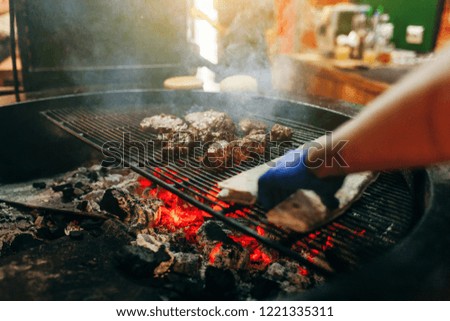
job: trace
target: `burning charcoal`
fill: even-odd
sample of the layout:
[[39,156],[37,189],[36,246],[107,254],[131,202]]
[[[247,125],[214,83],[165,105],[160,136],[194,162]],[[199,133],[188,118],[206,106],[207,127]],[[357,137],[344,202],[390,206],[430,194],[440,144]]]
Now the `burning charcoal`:
[[270,279],[277,280],[283,279],[286,273],[286,269],[284,266],[277,262],[273,262],[268,268],[266,272],[267,275]]
[[249,119],[245,118],[247,119],[242,119],[239,123],[239,129],[246,135],[250,134],[251,133],[263,133],[267,130],[267,126],[264,122],[257,120],[253,119]]
[[154,219],[157,214],[157,208],[160,204],[158,200],[148,199],[143,199],[137,198],[133,200],[132,210],[125,219],[125,223],[128,223],[131,231],[138,231],[147,228]]
[[165,240],[163,235],[159,236],[158,234],[153,235],[147,234],[138,234],[136,240],[135,244],[142,247],[149,249],[153,252],[157,252],[160,248],[165,248],[167,255],[171,258],[168,260],[166,260],[154,269],[154,276],[161,276],[167,273],[167,272],[172,265],[174,261],[174,256],[169,249],[168,240],[167,236]]
[[40,189],[45,189],[47,185],[46,184],[45,182],[35,182],[32,184],[33,188]]
[[179,230],[178,232],[173,233],[170,237],[170,250],[174,253],[179,253],[177,252],[186,253],[192,253],[197,251],[197,248],[199,244],[196,242],[196,235],[192,237],[193,242],[192,242],[186,238],[186,235],[183,230]]
[[136,245],[148,248],[149,249],[156,252],[162,245],[169,246],[169,237],[164,235],[165,234],[160,234],[154,233],[154,235],[148,234],[138,234],[136,238]]
[[128,193],[122,190],[116,189],[107,189],[105,192],[103,197],[100,202],[100,208],[114,215],[116,215],[123,220],[127,215],[129,211],[128,197]]
[[296,262],[284,260],[280,261],[286,266],[286,280],[290,285],[296,287],[290,291],[293,292],[297,291],[300,289],[307,289],[312,287],[313,283],[313,275],[310,275],[309,272],[301,273],[301,271],[307,271]]
[[277,124],[275,124],[272,128],[270,132],[270,140],[276,142],[284,142],[292,140],[293,132],[292,128],[284,126]]
[[123,208],[127,206],[127,201],[125,197],[126,195],[122,191],[114,189],[107,189],[104,194],[102,199],[100,202],[100,208],[112,214],[116,215],[123,220],[127,215],[127,211]]
[[225,113],[212,110],[202,112],[196,112],[189,114],[185,116],[185,120],[190,124],[191,128],[195,131],[197,139],[203,142],[212,142],[221,140],[232,141],[235,136],[236,127],[232,119]]
[[154,276],[156,277],[160,277],[166,275],[172,265],[174,260],[174,256],[173,255],[170,251],[165,248],[165,253],[168,255],[169,259],[165,260],[158,265],[154,270]]
[[201,256],[198,254],[178,252],[174,254],[174,262],[172,266],[172,270],[173,272],[195,277],[199,275],[202,261]]
[[231,299],[235,294],[237,288],[236,283],[236,278],[232,271],[228,269],[221,269],[211,266],[207,266],[205,273],[205,290],[212,300],[222,300]]
[[197,232],[197,240],[201,245],[205,245],[209,243],[214,242],[231,243],[232,241],[223,230],[223,225],[221,225],[217,222],[213,221],[206,221],[200,228]]
[[[101,212],[102,210],[99,204],[104,196],[105,190],[112,188],[112,189],[117,188],[125,190],[128,192],[132,192],[139,186],[139,182],[137,180],[138,175],[127,170],[121,169],[103,173],[98,169],[100,179],[96,182],[91,182],[87,177],[79,174],[73,184],[74,189],[73,193],[76,197],[73,201],[75,204],[77,209],[91,213]],[[91,172],[94,167],[90,168],[87,173]]]
[[249,249],[243,248],[240,244],[232,242],[233,243],[225,243],[219,242],[217,243],[211,243],[206,246],[203,250],[205,256],[209,257],[209,263],[216,267],[223,268],[227,268],[236,270],[245,269],[249,266],[249,255],[250,257]]
[[201,226],[197,233],[197,240],[202,247],[203,245],[203,250],[204,256],[209,258],[209,264],[210,264],[216,267],[238,269],[243,269],[247,267],[249,263],[249,253],[248,249],[244,249],[240,244],[236,243],[230,238],[226,234],[221,226],[216,222],[212,221],[208,221]]
[[167,273],[169,269],[172,265],[174,260],[174,255],[170,252],[168,244],[163,241],[164,240],[159,240],[157,235],[153,236],[148,234],[138,234],[135,242],[132,242],[133,245],[137,245],[141,247],[146,248],[155,253],[164,248],[165,253],[171,258],[166,260],[165,260],[158,265],[154,270],[154,277],[161,276]]
[[98,212],[102,211],[99,204],[104,194],[104,190],[98,189],[100,190],[94,190],[88,193],[83,195],[78,202],[77,206],[76,206],[79,210],[88,212],[91,213]]
[[289,293],[310,288],[313,284],[313,276],[311,276],[307,273],[305,274],[301,272],[305,270],[297,263],[284,260],[280,260],[279,262],[272,263],[268,268],[264,276],[271,280],[276,281],[280,284],[282,291]]
[[183,120],[173,115],[160,114],[150,117],[145,118],[141,121],[140,126],[143,130],[158,134],[165,133],[170,133],[188,129],[186,125]]
[[163,246],[156,252],[150,250],[146,248],[138,246],[124,246],[117,254],[116,258],[118,263],[119,268],[131,275],[135,277],[142,278],[147,278],[153,276],[155,268],[157,268],[162,262],[171,260],[171,258],[166,251],[165,247]]

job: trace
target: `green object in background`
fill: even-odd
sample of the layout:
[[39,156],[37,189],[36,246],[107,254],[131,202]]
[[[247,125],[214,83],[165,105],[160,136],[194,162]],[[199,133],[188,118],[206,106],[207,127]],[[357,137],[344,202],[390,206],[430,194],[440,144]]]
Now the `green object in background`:
[[[375,8],[383,7],[384,13],[389,14],[390,20],[394,25],[394,32],[393,41],[397,48],[417,51],[418,52],[431,52],[434,48],[439,28],[444,0],[357,0],[362,4],[368,4]],[[424,29],[423,40],[421,44],[412,44],[407,42],[406,37],[406,31],[408,26],[423,26]]]

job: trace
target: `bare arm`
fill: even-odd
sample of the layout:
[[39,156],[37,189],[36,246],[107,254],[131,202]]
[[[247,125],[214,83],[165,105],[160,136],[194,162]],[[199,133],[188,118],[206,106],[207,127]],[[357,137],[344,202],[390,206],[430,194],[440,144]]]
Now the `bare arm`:
[[[431,62],[419,68],[368,105],[357,117],[338,128],[333,134],[333,141],[349,141],[339,152],[349,167],[343,167],[336,163],[331,166],[322,165],[312,170],[319,177],[336,175],[367,170],[381,170],[416,167],[428,165],[434,163],[450,160],[450,45]],[[325,148],[313,149],[309,152],[309,162],[312,163],[316,160],[334,157],[328,152],[326,156],[325,150],[331,151],[332,147],[322,136],[317,141]]]

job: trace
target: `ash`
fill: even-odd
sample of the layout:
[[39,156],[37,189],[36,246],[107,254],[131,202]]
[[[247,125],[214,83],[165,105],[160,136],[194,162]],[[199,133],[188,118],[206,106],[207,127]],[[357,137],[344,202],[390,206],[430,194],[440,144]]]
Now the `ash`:
[[[40,299],[77,300],[84,299],[133,300],[266,300],[306,290],[324,282],[322,278],[295,262],[281,257],[275,252],[262,247],[256,240],[228,229],[223,223],[212,218],[169,192],[155,186],[149,181],[126,169],[108,169],[98,166],[84,167],[59,177],[12,187],[15,194],[20,191],[20,202],[46,204],[46,210],[39,207],[20,208],[0,203],[0,285],[4,290],[0,295],[0,299]],[[7,291],[16,288],[21,283],[21,290]]]

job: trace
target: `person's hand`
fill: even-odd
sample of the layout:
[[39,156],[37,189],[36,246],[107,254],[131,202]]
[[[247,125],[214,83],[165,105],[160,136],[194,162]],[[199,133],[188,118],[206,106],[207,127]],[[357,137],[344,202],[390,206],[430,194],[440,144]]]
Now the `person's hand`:
[[335,196],[335,194],[342,185],[344,177],[334,177],[320,178],[316,177],[306,165],[307,150],[291,150],[278,161],[275,166],[269,170],[258,179],[258,200],[267,210],[272,208],[281,202],[299,189],[306,189],[315,191],[320,197],[325,206],[329,209],[334,209],[338,207],[339,203]]

